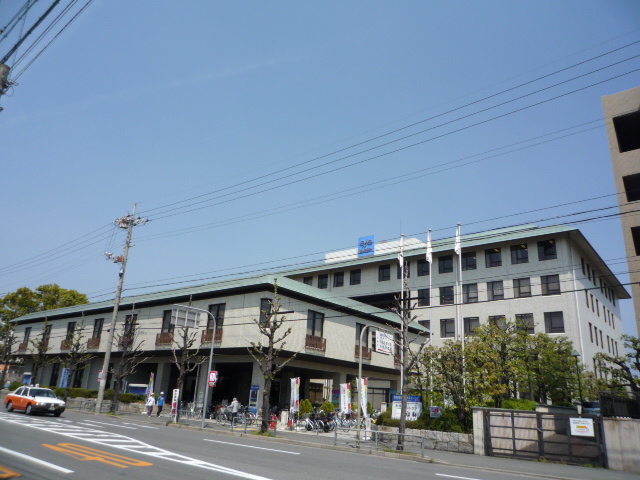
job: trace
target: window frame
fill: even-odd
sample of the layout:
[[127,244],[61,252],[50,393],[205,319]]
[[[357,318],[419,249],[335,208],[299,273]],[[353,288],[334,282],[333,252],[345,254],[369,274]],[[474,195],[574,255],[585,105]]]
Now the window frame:
[[425,259],[420,259],[418,260],[417,261],[417,276],[428,276],[430,273],[430,263]]
[[[208,311],[215,317],[216,323],[216,328],[223,326],[226,309],[226,303],[219,303],[215,304],[210,304],[208,307]],[[208,315],[207,326],[206,325],[207,330],[212,329],[212,323],[211,325],[212,320],[210,315]]]
[[272,308],[273,308],[272,299],[264,297],[260,299],[259,314],[259,324],[263,326],[266,324],[268,315],[271,314]]
[[[560,285],[560,274],[553,274],[551,275],[545,275],[540,277],[541,288],[543,296],[560,295],[562,293]],[[554,285],[554,284],[557,285],[557,289],[552,289],[549,287]],[[556,281],[550,280],[554,277],[558,277]]]
[[[455,338],[455,318],[447,318],[445,319],[440,319],[440,338]],[[451,329],[447,327],[453,327]]]
[[313,286],[313,275],[309,276],[304,276],[303,279],[303,284],[311,286]]
[[516,327],[522,330],[526,333],[530,335],[535,334],[535,324],[534,317],[533,313],[525,313],[521,314],[515,314]]
[[461,257],[461,271],[473,270],[477,270],[477,260],[476,251],[470,251],[468,252],[462,252]]
[[[545,333],[550,334],[556,334],[565,333],[564,317],[562,311],[555,311],[553,312],[544,312],[545,328]],[[559,320],[561,323],[561,325],[554,325],[554,321],[558,322],[558,313],[559,315]]]
[[453,255],[442,255],[438,257],[438,273],[440,274],[453,273]]
[[[324,328],[324,324],[325,314],[314,310],[308,309],[307,320],[307,325],[306,334],[312,336],[312,337],[323,338]],[[320,335],[316,335],[317,332]]]
[[[493,247],[495,248],[485,249],[485,268],[493,268],[502,266],[501,247]],[[495,258],[497,254],[497,259]]]
[[523,244],[510,245],[511,257],[511,265],[529,263],[528,250],[528,244]]
[[379,282],[386,281],[390,281],[391,277],[390,270],[391,272],[391,268],[390,264],[387,264],[383,265],[379,265],[378,268],[378,280]]
[[361,283],[361,273],[362,275],[361,269],[354,269],[350,270],[350,285],[360,285]]
[[480,321],[479,317],[463,317],[464,328],[464,332],[465,336],[469,336],[473,337],[477,335],[473,332],[473,329],[479,327],[480,325]]
[[424,288],[426,289],[418,289],[417,292],[417,306],[421,307],[430,306],[430,293],[429,288]]
[[[541,261],[553,260],[557,259],[557,248],[556,243],[554,238],[550,239],[537,242],[538,248],[538,260]],[[546,251],[550,248],[553,251]]]
[[317,283],[317,287],[320,289],[327,289],[328,287],[329,281],[328,283],[329,278],[329,274],[324,273],[326,274],[319,274],[318,276]]
[[[439,288],[439,295],[440,305],[454,305],[455,299],[455,292],[453,286],[444,286]],[[450,298],[450,302],[442,301]],[[449,294],[449,290],[450,288],[450,296]]]
[[[501,279],[496,281],[486,282],[487,293],[487,297],[488,301],[493,301],[504,300],[505,296],[504,295],[504,283]],[[496,293],[500,291],[502,293]]]
[[[530,277],[524,277],[522,278],[513,279],[513,286],[514,298],[529,298],[532,296],[531,289],[531,281]],[[523,292],[523,287],[528,289],[528,294]],[[521,284],[526,279],[526,285]]]
[[[463,304],[467,304],[478,303],[479,300],[478,295],[478,283],[470,283],[468,284],[463,284],[462,287]],[[469,291],[474,289],[470,287],[475,287],[475,291]],[[476,294],[471,296],[470,293]],[[471,318],[473,317],[468,317]]]
[[344,271],[339,271],[341,272],[334,272],[333,275],[333,287],[336,288],[343,287],[344,285]]

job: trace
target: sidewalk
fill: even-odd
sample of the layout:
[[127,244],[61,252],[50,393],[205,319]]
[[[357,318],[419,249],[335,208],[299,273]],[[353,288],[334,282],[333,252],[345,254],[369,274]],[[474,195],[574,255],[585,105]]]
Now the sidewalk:
[[638,475],[605,469],[495,457],[431,450],[424,450],[424,458],[418,454],[398,454],[389,449],[376,451],[373,442],[361,442],[361,448],[357,449],[353,438],[338,433],[338,444],[334,446],[335,433],[298,432],[287,430],[276,430],[276,437],[265,437],[249,433],[257,429],[256,425],[248,427],[245,435],[243,425],[235,427],[232,433],[229,425],[220,425],[212,420],[206,420],[204,429],[200,428],[202,420],[188,420],[178,425],[170,423],[169,415],[147,417],[143,414],[123,414],[116,417],[123,420],[165,426],[169,428],[179,428],[190,429],[213,434],[241,437],[251,435],[252,439],[261,441],[314,447],[358,454],[366,454],[419,462],[441,464],[491,472],[500,472],[518,474],[550,479],[575,480],[602,480],[605,476],[607,480],[638,480]]

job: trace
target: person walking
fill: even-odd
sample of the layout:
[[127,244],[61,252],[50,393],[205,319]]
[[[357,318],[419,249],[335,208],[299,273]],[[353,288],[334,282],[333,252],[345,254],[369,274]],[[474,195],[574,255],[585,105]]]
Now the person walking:
[[153,408],[153,407],[155,404],[155,399],[153,393],[150,393],[147,400],[146,404],[147,412],[147,416],[149,416],[150,418]]
[[234,397],[232,403],[231,401],[232,419],[232,424],[235,423],[236,418],[240,407],[240,402]]
[[164,392],[161,392],[158,398],[157,399],[157,408],[158,406],[157,413],[158,418],[162,411],[164,403]]

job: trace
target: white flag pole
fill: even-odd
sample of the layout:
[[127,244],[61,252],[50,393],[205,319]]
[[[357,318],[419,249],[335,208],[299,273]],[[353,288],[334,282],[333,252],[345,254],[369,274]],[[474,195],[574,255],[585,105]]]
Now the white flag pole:
[[401,282],[400,309],[401,319],[400,351],[400,383],[401,395],[403,394],[404,368],[404,363],[403,359],[404,351],[404,323],[405,319],[404,304],[404,256],[403,252],[404,242],[404,235],[401,233],[400,240],[400,249],[398,259],[400,264]]
[[[426,259],[428,263],[429,269],[429,278],[428,301],[428,317],[430,330],[429,343],[432,347],[432,335],[433,330],[432,323],[431,300],[432,284],[432,252],[431,233],[431,229],[428,229],[427,236],[426,255]],[[433,394],[432,371],[432,361],[430,358],[429,373],[430,403],[431,407],[433,403]]]

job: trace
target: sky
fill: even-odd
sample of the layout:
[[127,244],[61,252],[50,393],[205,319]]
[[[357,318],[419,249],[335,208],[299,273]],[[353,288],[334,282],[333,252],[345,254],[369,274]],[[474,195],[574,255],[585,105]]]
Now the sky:
[[[113,298],[119,267],[103,257],[105,251],[121,254],[125,234],[111,222],[133,211],[148,222],[135,228],[125,277],[125,296],[265,271],[276,271],[322,261],[324,253],[354,247],[358,237],[374,235],[377,241],[405,236],[423,239],[430,228],[435,239],[453,236],[458,221],[463,234],[524,223],[547,225],[613,213],[616,199],[599,97],[640,86],[640,2],[633,0],[563,2],[463,1],[188,1],[95,0],[29,65],[46,40],[25,56],[28,40],[8,62],[16,83],[0,100],[0,164],[2,168],[0,294],[51,282],[87,294],[92,302]],[[577,225],[622,282],[628,281],[620,225],[616,216]],[[4,27],[26,0],[0,0],[0,27]],[[635,334],[631,300],[621,302],[624,330]],[[17,29],[0,42],[0,55],[4,56],[19,38]],[[26,29],[51,3],[41,1],[27,14]]]

